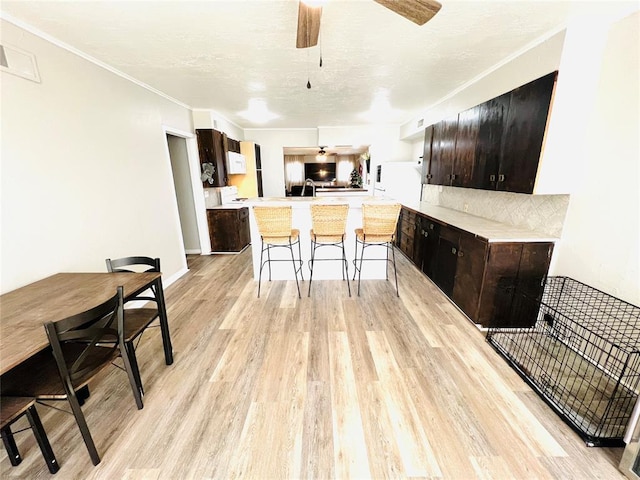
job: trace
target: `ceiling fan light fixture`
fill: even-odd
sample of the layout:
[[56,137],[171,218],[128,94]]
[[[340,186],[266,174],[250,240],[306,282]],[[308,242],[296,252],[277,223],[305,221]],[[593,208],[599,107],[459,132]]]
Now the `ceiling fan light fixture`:
[[320,147],[320,149],[317,155],[316,156],[316,161],[321,162],[326,162],[327,158],[326,156],[326,152],[324,149],[324,147]]

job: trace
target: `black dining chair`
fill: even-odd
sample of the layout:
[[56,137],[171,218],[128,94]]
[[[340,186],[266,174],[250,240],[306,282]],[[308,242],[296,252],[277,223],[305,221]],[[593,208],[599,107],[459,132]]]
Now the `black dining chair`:
[[46,463],[50,473],[54,474],[60,469],[35,406],[36,400],[32,397],[0,397],[0,398],[0,431],[2,439],[10,461],[13,466],[19,465],[22,460],[14,438],[15,433],[11,429],[11,425],[24,416],[26,416]]
[[[118,286],[116,294],[105,302],[89,310],[58,321],[45,323],[45,329],[51,348],[39,352],[14,368],[2,375],[1,392],[3,396],[25,396],[34,397],[40,404],[48,405],[43,401],[68,401],[94,466],[100,463],[100,458],[92,438],[76,393],[87,385],[98,373],[111,364],[124,348],[123,323],[123,288]],[[122,356],[134,397],[137,393],[137,387],[127,354]]]
[[[145,331],[155,319],[159,319],[158,293],[154,287],[129,299],[128,302],[141,301],[156,303],[153,308],[128,308],[124,310],[124,338],[125,350],[133,369],[139,393],[136,397],[136,402],[139,409],[143,408],[142,398],[144,394],[144,389],[140,374],[139,368],[135,351]],[[115,259],[106,259],[107,272],[160,272],[160,259],[143,256],[134,256]]]

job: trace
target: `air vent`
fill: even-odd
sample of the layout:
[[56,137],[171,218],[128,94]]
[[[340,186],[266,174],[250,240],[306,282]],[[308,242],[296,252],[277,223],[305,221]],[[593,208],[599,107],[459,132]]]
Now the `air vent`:
[[417,124],[417,128],[421,128],[423,126],[424,120],[425,119],[422,119],[418,120]]
[[7,45],[0,45],[0,70],[39,83],[40,79],[34,55],[15,47]]

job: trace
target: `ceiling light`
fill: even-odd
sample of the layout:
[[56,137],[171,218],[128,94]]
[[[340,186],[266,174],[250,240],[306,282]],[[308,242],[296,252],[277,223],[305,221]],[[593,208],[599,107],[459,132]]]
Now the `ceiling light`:
[[237,113],[244,118],[252,122],[257,123],[265,123],[269,121],[279,117],[279,115],[269,111],[264,100],[260,99],[250,99],[249,102],[248,109]]
[[326,162],[327,158],[326,157],[326,152],[324,149],[324,147],[320,147],[320,149],[317,155],[316,156],[316,161],[322,162]]

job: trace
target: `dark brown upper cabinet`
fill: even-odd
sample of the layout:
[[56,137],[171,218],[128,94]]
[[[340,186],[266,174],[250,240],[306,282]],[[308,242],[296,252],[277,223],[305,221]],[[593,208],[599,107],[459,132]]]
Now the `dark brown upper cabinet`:
[[227,185],[226,160],[229,151],[240,153],[240,145],[238,141],[230,138],[224,133],[214,129],[196,129],[196,132],[201,169],[204,163],[210,163],[214,165],[213,181],[213,185],[206,181],[202,183],[205,188],[214,187],[219,187]]
[[431,166],[432,150],[433,128],[434,130],[433,124],[425,128],[425,133],[423,151],[422,176],[422,184],[427,184],[431,178]]
[[428,127],[425,132],[423,183],[523,193],[533,193],[557,71],[547,75],[474,107],[459,113],[455,118],[448,118]]
[[433,125],[433,132],[431,152],[430,171],[430,178],[428,183],[439,185],[451,185],[453,166],[454,162],[456,133],[457,129],[458,117],[457,115],[441,121]]
[[556,78],[556,71],[516,89],[511,92],[508,115],[504,132],[497,186],[497,190],[521,193],[533,193],[535,180],[542,147],[553,90]]
[[510,92],[490,100],[478,106],[479,112],[479,126],[475,154],[475,167],[470,184],[472,188],[493,190],[497,188],[502,146],[502,139],[505,128],[511,96]]
[[475,163],[476,145],[479,131],[480,113],[480,107],[475,107],[459,113],[457,127],[454,159],[451,180],[451,186],[464,187],[470,187],[475,169]]

